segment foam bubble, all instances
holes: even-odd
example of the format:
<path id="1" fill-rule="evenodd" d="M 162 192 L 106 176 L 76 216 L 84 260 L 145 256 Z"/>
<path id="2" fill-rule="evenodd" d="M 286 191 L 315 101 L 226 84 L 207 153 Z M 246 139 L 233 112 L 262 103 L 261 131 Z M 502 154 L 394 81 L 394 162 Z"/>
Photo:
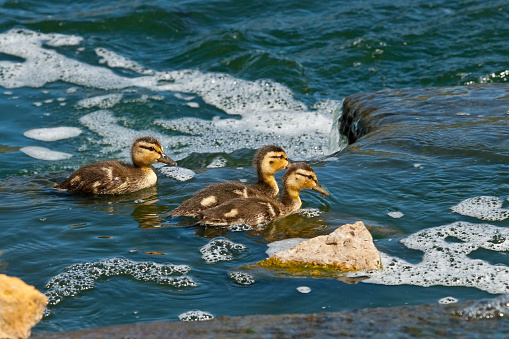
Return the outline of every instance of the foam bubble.
<path id="1" fill-rule="evenodd" d="M 299 286 L 301 287 L 297 287 L 297 291 L 304 294 L 307 294 L 311 292 L 311 288 L 310 288 L 306 286 Z"/>
<path id="2" fill-rule="evenodd" d="M 83 99 L 78 102 L 75 107 L 79 109 L 97 107 L 101 109 L 105 109 L 113 107 L 117 104 L 122 100 L 123 96 L 122 94 L 109 94 L 107 95 L 97 96 L 95 97 Z"/>
<path id="3" fill-rule="evenodd" d="M 234 225 L 230 225 L 228 226 L 228 230 L 232 232 L 236 232 L 249 231 L 253 229 L 253 227 L 249 225 L 245 224 L 236 224 Z"/>
<path id="4" fill-rule="evenodd" d="M 457 311 L 456 314 L 462 316 L 468 320 L 481 319 L 485 319 L 506 318 L 509 314 L 509 295 L 505 295 L 490 299 L 482 299 L 475 302 L 471 305 L 462 309 Z"/>
<path id="5" fill-rule="evenodd" d="M 270 257 L 278 253 L 294 247 L 306 240 L 307 239 L 299 238 L 290 238 L 292 239 L 287 239 L 279 241 L 277 241 L 267 244 L 268 248 L 266 251 L 267 255 Z"/>
<path id="6" fill-rule="evenodd" d="M 218 168 L 225 167 L 227 163 L 227 159 L 221 156 L 216 156 L 208 166 L 207 164 L 207 168 Z"/>
<path id="7" fill-rule="evenodd" d="M 49 305 L 55 305 L 61 301 L 65 296 L 74 296 L 84 290 L 95 288 L 95 283 L 98 279 L 112 276 L 127 275 L 132 277 L 137 280 L 155 282 L 162 285 L 169 285 L 176 288 L 189 287 L 193 287 L 198 285 L 187 274 L 191 269 L 186 265 L 160 264 L 153 262 L 138 262 L 122 258 L 112 258 L 101 260 L 97 262 L 90 262 L 75 264 L 66 268 L 65 271 L 50 279 L 46 285 L 47 290 L 45 294 L 49 300 Z"/>
<path id="8" fill-rule="evenodd" d="M 63 152 L 54 151 L 44 147 L 32 146 L 27 146 L 20 149 L 23 153 L 29 156 L 37 159 L 44 160 L 52 161 L 69 159 L 74 155 Z"/>
<path id="9" fill-rule="evenodd" d="M 447 304 L 456 303 L 459 301 L 456 298 L 452 297 L 448 296 L 450 297 L 445 297 L 440 299 L 438 302 L 440 304 Z"/>
<path id="10" fill-rule="evenodd" d="M 476 224 L 464 222 L 456 222 L 452 224 L 428 229 L 413 234 L 400 241 L 409 248 L 422 251 L 424 254 L 421 262 L 416 264 L 410 263 L 402 259 L 381 253 L 383 270 L 372 271 L 367 273 L 369 278 L 362 282 L 367 283 L 373 283 L 389 285 L 398 285 L 407 284 L 427 287 L 435 285 L 473 287 L 495 294 L 509 293 L 509 267 L 504 265 L 493 265 L 483 260 L 470 258 L 468 254 L 480 248 L 495 251 L 509 251 L 509 229 L 488 224 Z M 366 275 L 366 272 L 348 274 L 351 276 Z M 447 241 L 453 239 L 457 241 Z"/>
<path id="11" fill-rule="evenodd" d="M 242 272 L 230 272 L 229 274 L 229 278 L 233 280 L 238 284 L 243 285 L 249 285 L 254 284 L 255 280 L 254 281 L 254 276 L 250 274 Z"/>
<path id="12" fill-rule="evenodd" d="M 323 212 L 318 209 L 312 208 L 304 208 L 306 209 L 301 209 L 297 212 L 301 215 L 307 218 L 311 218 L 320 216 L 322 213 Z"/>
<path id="13" fill-rule="evenodd" d="M 505 209 L 501 208 L 503 204 L 503 200 L 497 197 L 489 196 L 478 196 L 480 197 L 475 197 L 464 200 L 450 209 L 455 212 L 463 215 L 477 218 L 481 220 L 496 221 L 500 221 L 509 218 L 509 209 Z"/>
<path id="14" fill-rule="evenodd" d="M 119 55 L 115 53 L 104 48 L 96 48 L 95 53 L 101 58 L 98 63 L 106 63 L 109 67 L 116 68 L 122 68 L 131 70 L 136 72 L 140 74 L 153 74 L 154 72 L 127 58 Z"/>
<path id="15" fill-rule="evenodd" d="M 214 238 L 207 244 L 200 248 L 200 252 L 202 253 L 202 258 L 208 263 L 215 263 L 221 261 L 226 261 L 233 260 L 234 256 L 239 254 L 243 252 L 247 247 L 246 245 L 234 243 L 228 239 L 222 238 Z"/>
<path id="16" fill-rule="evenodd" d="M 180 181 L 187 181 L 191 179 L 195 176 L 195 172 L 189 169 L 181 167 L 175 167 L 165 166 L 160 168 L 159 167 L 159 172 L 166 176 L 174 179 Z"/>
<path id="17" fill-rule="evenodd" d="M 214 319 L 214 317 L 212 314 L 198 310 L 193 310 L 181 314 L 178 316 L 180 321 L 205 321 Z"/>
<path id="18" fill-rule="evenodd" d="M 24 132 L 24 136 L 30 138 L 43 141 L 53 141 L 71 138 L 78 136 L 82 133 L 81 129 L 74 127 L 56 127 L 54 128 L 45 128 L 31 129 Z"/>
<path id="19" fill-rule="evenodd" d="M 404 216 L 404 214 L 403 213 L 398 211 L 393 211 L 395 212 L 388 212 L 387 215 L 393 218 L 400 218 Z"/>

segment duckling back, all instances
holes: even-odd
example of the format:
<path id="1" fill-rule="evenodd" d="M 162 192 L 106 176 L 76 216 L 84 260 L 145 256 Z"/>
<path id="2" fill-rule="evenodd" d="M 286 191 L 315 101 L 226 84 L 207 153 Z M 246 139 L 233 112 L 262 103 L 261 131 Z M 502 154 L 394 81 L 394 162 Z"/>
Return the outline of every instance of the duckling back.
<path id="1" fill-rule="evenodd" d="M 247 198 L 266 197 L 265 192 L 259 190 L 250 186 L 235 182 L 224 182 L 211 185 L 206 187 L 185 201 L 179 206 L 170 212 L 168 213 L 172 216 L 199 216 L 202 211 L 215 207 L 236 198 Z"/>
<path id="2" fill-rule="evenodd" d="M 94 194 L 122 194 L 132 192 L 155 185 L 157 181 L 157 176 L 151 168 L 142 168 L 116 161 L 105 161 L 84 166 L 73 173 L 68 178 L 55 188 L 62 191 L 89 193 Z"/>

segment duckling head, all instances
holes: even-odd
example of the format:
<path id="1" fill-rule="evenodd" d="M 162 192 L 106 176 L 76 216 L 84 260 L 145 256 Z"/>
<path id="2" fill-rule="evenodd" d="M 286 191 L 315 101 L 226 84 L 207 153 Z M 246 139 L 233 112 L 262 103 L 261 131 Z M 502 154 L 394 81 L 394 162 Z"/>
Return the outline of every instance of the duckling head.
<path id="1" fill-rule="evenodd" d="M 277 172 L 287 168 L 289 164 L 289 161 L 287 156 L 283 149 L 279 147 L 270 145 L 272 146 L 266 146 L 258 150 L 255 155 L 253 165 L 256 169 L 259 176 L 269 175 L 273 176 Z"/>
<path id="2" fill-rule="evenodd" d="M 313 169 L 308 164 L 301 162 L 297 162 L 291 164 L 288 169 L 285 173 L 283 177 L 283 184 L 289 191 L 297 193 L 304 189 L 309 189 L 314 190 L 320 193 L 325 196 L 329 196 L 330 194 L 319 182 Z"/>
<path id="3" fill-rule="evenodd" d="M 155 162 L 160 162 L 175 166 L 178 164 L 163 152 L 162 146 L 156 138 L 148 136 L 138 138 L 134 141 L 132 149 L 132 156 L 133 164 L 140 167 L 149 167 Z"/>

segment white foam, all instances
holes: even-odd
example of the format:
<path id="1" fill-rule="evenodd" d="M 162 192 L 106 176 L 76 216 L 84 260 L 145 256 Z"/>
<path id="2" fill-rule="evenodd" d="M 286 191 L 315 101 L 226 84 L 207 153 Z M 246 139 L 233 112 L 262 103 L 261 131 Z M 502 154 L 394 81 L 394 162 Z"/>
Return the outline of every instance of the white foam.
<path id="1" fill-rule="evenodd" d="M 367 273 L 370 278 L 362 282 L 389 285 L 400 285 L 404 284 L 428 287 L 437 285 L 450 286 L 472 287 L 495 294 L 509 293 L 509 266 L 499 264 L 493 265 L 483 260 L 470 258 L 468 254 L 480 248 L 495 251 L 509 251 L 509 229 L 488 224 L 478 224 L 463 222 L 456 222 L 452 224 L 428 229 L 413 234 L 400 241 L 409 248 L 424 252 L 421 262 L 414 264 L 382 252 L 381 256 L 383 269 Z M 350 276 L 366 275 L 366 272 L 349 273 Z M 452 239 L 457 241 L 447 241 Z"/>
<path id="2" fill-rule="evenodd" d="M 185 70 L 162 72 L 149 70 L 134 61 L 103 48 L 97 48 L 95 52 L 103 66 L 87 64 L 58 53 L 58 46 L 74 46 L 80 43 L 83 39 L 77 36 L 56 34 L 46 34 L 25 29 L 12 29 L 0 35 L 0 52 L 22 58 L 22 62 L 1 61 L 2 74 L 0 78 L 0 86 L 6 88 L 29 87 L 41 87 L 50 82 L 66 82 L 72 85 L 71 89 L 75 91 L 76 85 L 107 90 L 131 88 L 145 88 L 159 93 L 166 91 L 191 95 L 200 97 L 205 103 L 232 115 L 237 115 L 236 119 L 220 119 L 212 122 L 199 119 L 184 118 L 158 121 L 161 126 L 183 133 L 178 137 L 184 141 L 172 143 L 171 147 L 177 148 L 183 157 L 193 152 L 230 152 L 248 146 L 254 149 L 269 144 L 275 144 L 285 148 L 289 156 L 295 159 L 306 159 L 327 154 L 328 135 L 331 128 L 331 108 L 339 104 L 334 101 L 317 102 L 312 110 L 295 98 L 289 88 L 269 80 L 246 81 L 221 73 L 205 73 L 198 70 Z M 141 75 L 130 77 L 119 75 L 108 67 L 125 68 Z M 118 129 L 118 124 L 113 123 L 104 128 Z M 137 134 L 138 131 L 130 130 L 129 135 Z M 50 45 L 55 48 L 49 49 L 45 46 Z M 180 94 L 184 101 L 188 98 Z M 83 106 L 91 104 L 80 102 Z M 121 145 L 114 143 L 116 149 Z M 194 135 L 189 138 L 190 130 Z"/>
<path id="3" fill-rule="evenodd" d="M 452 297 L 448 296 L 450 297 L 445 297 L 440 299 L 438 302 L 440 304 L 447 304 L 456 303 L 459 301 L 456 298 Z"/>
<path id="4" fill-rule="evenodd" d="M 405 215 L 401 212 L 397 211 L 392 211 L 394 212 L 388 212 L 387 215 L 393 218 L 400 218 L 404 216 Z"/>
<path id="5" fill-rule="evenodd" d="M 45 293 L 49 300 L 49 305 L 55 305 L 61 301 L 65 296 L 74 296 L 84 290 L 88 290 L 95 287 L 95 281 L 101 278 L 122 275 L 127 275 L 141 281 L 152 281 L 160 284 L 169 285 L 176 288 L 191 287 L 198 286 L 191 277 L 186 274 L 191 270 L 189 266 L 185 265 L 161 264 L 153 262 L 138 262 L 122 258 L 111 258 L 101 260 L 97 262 L 90 262 L 75 264 L 66 268 L 65 271 L 50 279 L 46 285 L 47 292 Z"/>
<path id="6" fill-rule="evenodd" d="M 497 197 L 489 196 L 478 196 L 480 197 L 475 197 L 464 200 L 450 209 L 455 212 L 463 215 L 477 218 L 481 220 L 496 221 L 500 221 L 509 218 L 509 209 L 505 209 L 501 208 L 503 204 L 503 200 Z"/>
<path id="7" fill-rule="evenodd" d="M 207 164 L 207 168 L 218 168 L 225 167 L 227 163 L 227 159 L 221 156 L 216 156 L 208 166 Z"/>
<path id="8" fill-rule="evenodd" d="M 71 158 L 74 155 L 66 153 L 52 150 L 44 147 L 32 146 L 27 146 L 20 149 L 20 151 L 33 158 L 50 161 L 63 160 Z"/>
<path id="9" fill-rule="evenodd" d="M 463 317 L 467 320 L 482 319 L 487 319 L 506 318 L 509 314 L 509 295 L 503 295 L 492 299 L 483 299 L 476 301 L 471 305 L 459 310 L 454 313 Z"/>
<path id="10" fill-rule="evenodd" d="M 237 283 L 241 285 L 249 285 L 254 284 L 255 281 L 254 276 L 248 273 L 242 272 L 230 272 L 229 274 L 229 278 L 233 280 Z"/>
<path id="11" fill-rule="evenodd" d="M 290 238 L 292 239 L 287 239 L 279 241 L 277 241 L 267 244 L 268 248 L 266 251 L 267 255 L 270 257 L 278 253 L 294 247 L 306 240 L 307 239 L 299 238 Z"/>
<path id="12" fill-rule="evenodd" d="M 237 255 L 244 251 L 247 247 L 246 245 L 234 243 L 228 239 L 222 238 L 214 238 L 207 244 L 200 248 L 200 252 L 202 253 L 202 258 L 208 263 L 215 263 L 221 261 L 226 261 L 233 260 L 235 255 Z"/>
<path id="13" fill-rule="evenodd" d="M 160 168 L 159 167 L 159 172 L 166 176 L 174 179 L 180 181 L 187 181 L 191 179 L 195 176 L 195 172 L 189 169 L 181 167 L 171 166 L 165 166 Z"/>
<path id="14" fill-rule="evenodd" d="M 205 321 L 214 319 L 214 316 L 210 313 L 198 310 L 193 310 L 180 314 L 178 317 L 180 321 Z"/>
<path id="15" fill-rule="evenodd" d="M 311 218 L 320 216 L 323 212 L 318 209 L 314 208 L 303 208 L 305 209 L 301 209 L 297 212 L 301 215 L 307 218 Z"/>
<path id="16" fill-rule="evenodd" d="M 81 134 L 82 130 L 78 128 L 74 127 L 56 127 L 52 128 L 45 128 L 31 129 L 24 132 L 24 136 L 30 138 L 43 141 L 53 141 L 71 138 L 75 137 Z"/>
<path id="17" fill-rule="evenodd" d="M 113 107 L 120 102 L 123 96 L 122 94 L 110 94 L 106 95 L 98 96 L 95 97 L 83 99 L 78 102 L 75 107 L 79 109 L 96 107 L 100 109 L 107 109 Z"/>
<path id="18" fill-rule="evenodd" d="M 306 286 L 299 286 L 301 287 L 297 287 L 297 291 L 304 294 L 307 294 L 311 292 L 311 288 L 310 288 Z"/>

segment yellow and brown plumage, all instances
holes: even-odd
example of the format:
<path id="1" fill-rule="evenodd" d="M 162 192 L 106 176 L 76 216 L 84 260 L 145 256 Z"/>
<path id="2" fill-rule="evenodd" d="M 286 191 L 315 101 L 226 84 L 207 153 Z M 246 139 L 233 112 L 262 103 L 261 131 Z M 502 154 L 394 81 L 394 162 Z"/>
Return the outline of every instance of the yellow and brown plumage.
<path id="1" fill-rule="evenodd" d="M 279 193 L 279 188 L 273 174 L 288 167 L 288 159 L 284 150 L 276 146 L 265 146 L 257 151 L 254 157 L 253 165 L 256 169 L 258 179 L 257 183 L 251 186 L 236 182 L 226 182 L 214 184 L 206 187 L 184 202 L 178 207 L 168 213 L 173 216 L 198 216 L 201 211 L 217 206 L 229 200 L 241 197 L 260 197 L 275 198 Z"/>
<path id="2" fill-rule="evenodd" d="M 157 176 L 151 166 L 156 161 L 172 165 L 178 164 L 165 154 L 159 141 L 153 137 L 147 136 L 136 139 L 133 144 L 131 152 L 133 164 L 128 164 L 118 161 L 106 161 L 90 164 L 80 168 L 73 173 L 68 178 L 55 188 L 62 191 L 77 192 L 97 194 L 122 194 L 129 193 L 153 186 L 157 183 Z"/>
<path id="3" fill-rule="evenodd" d="M 199 224 L 224 226 L 240 224 L 246 224 L 251 226 L 255 226 L 265 224 L 279 218 L 292 214 L 299 210 L 302 204 L 299 194 L 302 189 L 309 189 L 317 191 L 327 197 L 330 193 L 319 183 L 313 170 L 308 164 L 300 162 L 291 164 L 283 177 L 283 193 L 280 201 L 273 200 L 265 198 L 237 198 L 213 208 L 205 210 L 200 213 L 201 219 Z"/>

